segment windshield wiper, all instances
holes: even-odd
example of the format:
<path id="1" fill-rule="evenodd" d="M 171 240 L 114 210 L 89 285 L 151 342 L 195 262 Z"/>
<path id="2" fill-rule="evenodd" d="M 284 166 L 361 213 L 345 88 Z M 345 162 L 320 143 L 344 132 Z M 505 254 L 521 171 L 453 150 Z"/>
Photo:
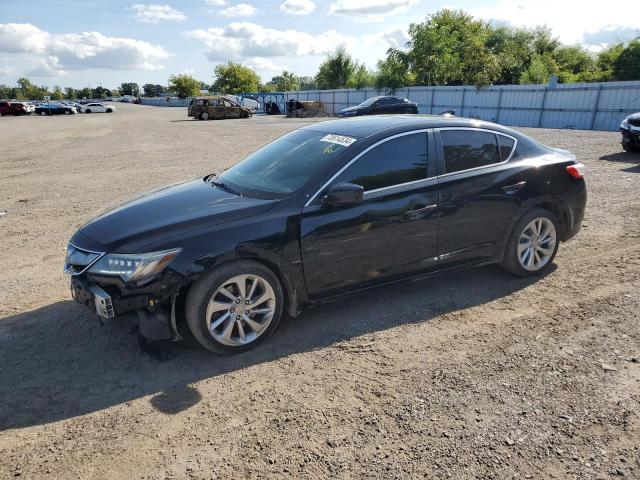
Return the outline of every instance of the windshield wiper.
<path id="1" fill-rule="evenodd" d="M 225 190 L 234 195 L 241 196 L 242 196 L 242 194 L 236 190 L 232 188 L 223 182 L 218 180 L 213 180 L 211 183 L 215 186 L 219 187 Z"/>

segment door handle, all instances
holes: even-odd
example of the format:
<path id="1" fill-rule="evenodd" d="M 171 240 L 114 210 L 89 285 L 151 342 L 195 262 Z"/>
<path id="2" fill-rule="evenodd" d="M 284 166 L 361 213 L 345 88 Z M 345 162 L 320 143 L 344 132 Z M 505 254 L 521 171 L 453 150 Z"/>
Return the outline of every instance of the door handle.
<path id="1" fill-rule="evenodd" d="M 438 208 L 438 204 L 432 204 L 425 206 L 416 208 L 408 211 L 403 215 L 406 220 L 413 220 L 419 218 L 425 214 Z"/>
<path id="2" fill-rule="evenodd" d="M 527 181 L 522 181 L 515 184 L 503 187 L 502 189 L 506 194 L 511 195 L 512 195 L 518 192 L 526 185 Z"/>

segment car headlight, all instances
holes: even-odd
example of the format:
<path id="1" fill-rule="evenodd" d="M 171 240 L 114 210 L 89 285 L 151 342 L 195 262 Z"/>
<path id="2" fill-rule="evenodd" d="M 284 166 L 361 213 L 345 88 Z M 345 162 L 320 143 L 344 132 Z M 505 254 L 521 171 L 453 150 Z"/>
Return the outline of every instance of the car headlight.
<path id="1" fill-rule="evenodd" d="M 627 130 L 631 128 L 630 127 L 627 121 L 627 119 L 623 120 L 620 126 L 620 130 L 621 129 Z"/>
<path id="2" fill-rule="evenodd" d="M 119 276 L 124 282 L 133 281 L 137 281 L 154 275 L 162 271 L 183 249 L 169 250 L 138 254 L 109 254 L 104 256 L 89 269 L 89 273 L 114 276 Z"/>

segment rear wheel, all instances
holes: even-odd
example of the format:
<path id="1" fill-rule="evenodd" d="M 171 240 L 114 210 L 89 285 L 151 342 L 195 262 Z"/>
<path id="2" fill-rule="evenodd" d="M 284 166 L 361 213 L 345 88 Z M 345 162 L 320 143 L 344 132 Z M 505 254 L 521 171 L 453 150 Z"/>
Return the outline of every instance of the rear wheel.
<path id="1" fill-rule="evenodd" d="M 537 208 L 532 210 L 523 216 L 516 226 L 508 241 L 501 266 L 510 273 L 523 277 L 537 275 L 546 269 L 552 262 L 557 252 L 559 244 L 558 227 L 559 223 L 554 214 L 546 210 Z"/>
<path id="2" fill-rule="evenodd" d="M 109 109 L 106 110 L 107 113 L 112 113 L 113 111 L 113 110 L 109 108 Z"/>
<path id="3" fill-rule="evenodd" d="M 239 353 L 255 347 L 276 329 L 282 315 L 284 299 L 281 286 L 275 274 L 262 264 L 251 261 L 239 261 L 223 265 L 216 269 L 192 286 L 186 300 L 186 317 L 189 328 L 197 340 L 206 348 L 216 353 L 225 354 Z"/>

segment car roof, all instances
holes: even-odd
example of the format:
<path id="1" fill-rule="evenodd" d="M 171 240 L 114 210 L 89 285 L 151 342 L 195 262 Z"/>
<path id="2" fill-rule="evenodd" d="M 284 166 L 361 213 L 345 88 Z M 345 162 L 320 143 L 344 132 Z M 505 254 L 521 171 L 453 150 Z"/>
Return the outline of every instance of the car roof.
<path id="1" fill-rule="evenodd" d="M 420 129 L 455 127 L 480 128 L 487 128 L 511 135 L 518 134 L 513 130 L 494 123 L 462 117 L 435 115 L 386 115 L 364 116 L 315 123 L 302 128 L 312 130 L 360 138 L 365 138 L 380 132 L 393 129 L 395 133 Z"/>

